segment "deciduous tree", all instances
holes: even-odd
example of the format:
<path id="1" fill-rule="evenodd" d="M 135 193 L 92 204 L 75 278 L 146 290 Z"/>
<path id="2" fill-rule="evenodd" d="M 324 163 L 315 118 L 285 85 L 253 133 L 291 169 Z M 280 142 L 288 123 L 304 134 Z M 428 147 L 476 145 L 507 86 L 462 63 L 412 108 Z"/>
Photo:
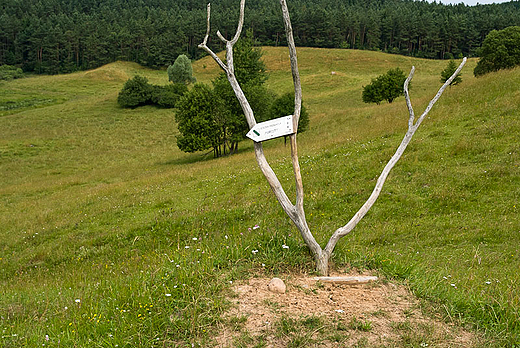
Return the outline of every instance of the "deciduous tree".
<path id="1" fill-rule="evenodd" d="M 512 68 L 520 64 L 520 26 L 512 26 L 499 31 L 495 30 L 491 31 L 486 37 L 482 45 L 481 52 L 481 57 L 474 70 L 474 76 L 480 76 L 484 74 L 502 69 Z"/>
<path id="2" fill-rule="evenodd" d="M 201 83 L 198 83 L 193 86 L 192 90 L 185 94 L 178 102 L 178 110 L 175 115 L 180 134 L 177 138 L 177 144 L 180 149 L 185 152 L 193 152 L 205 150 L 213 148 L 216 156 L 222 139 L 221 126 L 218 116 L 219 105 L 212 89 L 208 86 Z"/>
<path id="3" fill-rule="evenodd" d="M 371 84 L 363 87 L 362 100 L 366 103 L 374 103 L 379 104 L 381 101 L 386 100 L 390 103 L 399 96 L 403 95 L 403 91 L 402 87 L 406 78 L 404 72 L 398 68 L 390 70 L 385 74 L 379 76 L 375 79 L 372 79 Z"/>

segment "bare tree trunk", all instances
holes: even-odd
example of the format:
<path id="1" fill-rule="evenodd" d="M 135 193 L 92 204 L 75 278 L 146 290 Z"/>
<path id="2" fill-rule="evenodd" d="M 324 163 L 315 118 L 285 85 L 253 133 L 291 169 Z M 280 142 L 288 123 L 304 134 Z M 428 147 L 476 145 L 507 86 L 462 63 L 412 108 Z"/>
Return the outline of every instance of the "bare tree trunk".
<path id="1" fill-rule="evenodd" d="M 366 202 L 345 226 L 339 228 L 333 233 L 324 250 L 316 241 L 309 228 L 305 217 L 303 185 L 299 163 L 296 137 L 301 110 L 302 92 L 293 33 L 288 10 L 286 0 L 280 0 L 288 44 L 295 95 L 295 104 L 293 122 L 293 128 L 295 133 L 289 136 L 291 148 L 291 158 L 296 187 L 296 203 L 292 204 L 285 192 L 279 180 L 267 161 L 264 154 L 262 144 L 257 142 L 254 143 L 255 154 L 258 165 L 283 209 L 299 230 L 302 237 L 312 254 L 316 262 L 316 270 L 319 274 L 328 275 L 330 258 L 337 243 L 341 238 L 350 233 L 373 205 L 377 199 L 390 172 L 402 155 L 416 131 L 434 104 L 440 97 L 446 88 L 458 74 L 466 62 L 466 57 L 455 72 L 439 90 L 426 109 L 416 122 L 408 91 L 408 85 L 415 71 L 414 66 L 404 84 L 404 92 L 409 113 L 408 130 L 396 152 L 387 164 L 379 177 L 372 193 Z M 226 64 L 213 52 L 207 46 L 210 29 L 210 3 L 207 8 L 207 32 L 203 42 L 199 46 L 211 55 L 214 59 L 225 72 L 229 82 L 235 93 L 244 113 L 250 129 L 256 125 L 256 119 L 249 103 L 235 77 L 233 61 L 233 46 L 237 41 L 241 34 L 244 18 L 245 0 L 240 1 L 240 16 L 236 34 L 232 40 L 226 40 L 218 30 L 217 35 L 226 46 Z"/>

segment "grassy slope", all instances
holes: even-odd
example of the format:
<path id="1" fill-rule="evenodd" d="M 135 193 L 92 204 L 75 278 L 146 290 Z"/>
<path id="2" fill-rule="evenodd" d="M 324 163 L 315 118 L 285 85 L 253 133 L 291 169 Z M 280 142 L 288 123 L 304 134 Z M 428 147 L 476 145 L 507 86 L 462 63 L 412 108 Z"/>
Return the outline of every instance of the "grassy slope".
<path id="1" fill-rule="evenodd" d="M 147 70 L 130 63 L 115 63 L 92 71 L 52 77 L 33 77 L 0 84 L 2 105 L 11 100 L 21 107 L 0 112 L 0 302 L 2 345 L 13 346 L 75 342 L 79 346 L 88 346 L 89 339 L 102 346 L 206 342 L 224 304 L 222 296 L 227 280 L 235 279 L 251 268 L 275 272 L 298 268 L 310 271 L 313 263 L 296 232 L 278 206 L 256 166 L 250 143 L 243 141 L 239 155 L 215 160 L 181 152 L 175 146 L 176 129 L 171 111 L 147 107 L 129 110 L 118 109 L 115 98 L 125 80 L 138 72 L 158 84 L 167 83 L 167 73 Z M 506 71 L 475 79 L 471 73 L 476 61 L 470 61 L 463 73 L 463 83 L 446 91 L 390 176 L 378 203 L 354 232 L 338 245 L 334 260 L 338 268 L 345 264 L 379 268 L 386 273 L 407 278 L 416 293 L 439 302 L 451 314 L 468 318 L 502 338 L 501 346 L 519 342 L 519 263 L 520 221 L 517 202 L 520 195 L 519 94 L 520 70 Z M 335 228 L 347 221 L 368 195 L 377 176 L 405 132 L 407 112 L 402 98 L 391 104 L 369 105 L 361 103 L 361 86 L 395 65 L 407 72 L 412 64 L 417 67 L 411 94 L 416 113 L 421 112 L 439 87 L 438 78 L 446 63 L 370 52 L 301 48 L 299 58 L 305 102 L 311 116 L 311 129 L 299 137 L 308 222 L 322 243 Z M 270 72 L 269 86 L 281 94 L 292 89 L 286 49 L 266 47 L 264 59 Z M 265 144 L 273 165 L 291 191 L 292 182 L 288 151 L 279 139 Z M 198 81 L 209 82 L 219 71 L 208 58 L 193 65 Z M 256 224 L 262 227 L 253 234 L 247 230 Z M 289 251 L 280 248 L 283 243 L 290 246 Z M 212 284 L 202 291 L 202 284 Z"/>

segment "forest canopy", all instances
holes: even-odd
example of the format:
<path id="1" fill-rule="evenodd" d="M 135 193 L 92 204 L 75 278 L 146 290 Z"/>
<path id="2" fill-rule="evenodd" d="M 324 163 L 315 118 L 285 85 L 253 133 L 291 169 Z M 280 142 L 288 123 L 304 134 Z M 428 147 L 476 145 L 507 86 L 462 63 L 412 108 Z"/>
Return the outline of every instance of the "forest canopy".
<path id="1" fill-rule="evenodd" d="M 165 67 L 173 63 L 181 53 L 194 60 L 205 53 L 196 47 L 203 39 L 206 28 L 206 0 L 4 0 L 0 17 L 0 65 L 10 65 L 22 68 L 26 72 L 53 74 L 93 68 L 118 60 L 133 61 L 152 68 Z M 289 4 L 297 46 L 366 49 L 436 59 L 456 58 L 462 56 L 476 56 L 488 32 L 520 24 L 520 2 L 473 6 L 457 5 L 445 5 L 435 2 L 404 0 L 293 0 Z M 284 31 L 278 1 L 257 0 L 247 2 L 245 28 L 251 28 L 259 45 L 285 45 Z M 238 13 L 237 0 L 215 0 L 212 9 L 212 23 L 228 38 L 235 30 Z M 217 51 L 223 48 L 221 42 L 214 37 L 210 37 L 209 46 Z"/>

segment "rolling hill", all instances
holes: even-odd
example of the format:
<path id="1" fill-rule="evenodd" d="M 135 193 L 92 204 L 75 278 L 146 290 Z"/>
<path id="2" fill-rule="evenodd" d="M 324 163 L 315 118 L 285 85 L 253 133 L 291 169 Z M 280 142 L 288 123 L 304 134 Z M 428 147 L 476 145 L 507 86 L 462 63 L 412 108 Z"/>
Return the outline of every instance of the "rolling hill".
<path id="1" fill-rule="evenodd" d="M 227 281 L 244 278 L 251 272 L 274 274 L 302 271 L 311 273 L 313 262 L 296 230 L 281 211 L 256 165 L 251 143 L 243 141 L 237 155 L 218 159 L 178 151 L 173 111 L 149 106 L 122 110 L 116 103 L 117 94 L 126 80 L 139 73 L 155 84 L 167 84 L 167 72 L 147 69 L 134 63 L 116 62 L 91 71 L 52 76 L 36 76 L 0 83 L 0 303 L 2 339 L 6 347 L 40 346 L 46 334 L 68 344 L 131 347 L 158 338 L 173 345 L 206 337 L 226 307 L 224 297 Z M 520 276 L 520 205 L 520 69 L 501 71 L 477 79 L 471 75 L 477 60 L 470 60 L 462 74 L 462 84 L 449 88 L 431 112 L 386 183 L 378 202 L 356 229 L 337 246 L 333 261 L 335 267 L 371 268 L 407 283 L 418 297 L 427 299 L 447 316 L 460 318 L 487 333 L 497 346 L 513 346 L 520 342 Z M 361 101 L 362 85 L 391 68 L 399 67 L 407 73 L 413 64 L 417 68 L 410 95 L 417 114 L 423 110 L 440 86 L 440 74 L 447 62 L 354 50 L 298 48 L 305 106 L 310 113 L 310 129 L 298 138 L 309 225 L 322 244 L 338 226 L 346 223 L 368 196 L 380 171 L 394 152 L 406 130 L 408 114 L 403 97 L 390 104 L 368 105 Z M 262 49 L 270 77 L 266 84 L 279 94 L 292 90 L 287 49 L 268 47 Z M 289 149 L 278 139 L 264 144 L 269 158 L 293 197 Z M 220 72 L 208 56 L 194 63 L 194 74 L 199 81 L 207 83 Z M 119 342 L 106 337 L 126 332 Z M 248 227 L 260 225 L 259 233 L 248 233 Z M 278 246 L 288 245 L 291 252 L 283 253 Z M 165 291 L 173 297 L 169 303 L 164 298 Z M 157 332 L 170 332 L 167 340 Z M 251 256 L 252 248 L 263 251 Z M 174 291 L 184 283 L 183 292 Z M 190 313 L 172 317 L 170 313 Z"/>

